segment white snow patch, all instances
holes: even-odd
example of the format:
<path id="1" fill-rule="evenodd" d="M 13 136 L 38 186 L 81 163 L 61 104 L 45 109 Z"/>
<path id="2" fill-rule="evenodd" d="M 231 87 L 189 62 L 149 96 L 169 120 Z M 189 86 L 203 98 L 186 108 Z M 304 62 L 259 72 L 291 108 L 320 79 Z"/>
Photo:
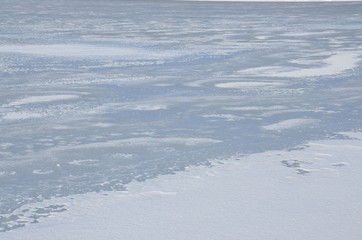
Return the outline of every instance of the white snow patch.
<path id="1" fill-rule="evenodd" d="M 14 101 L 8 104 L 8 106 L 16 106 L 30 104 L 34 104 L 51 102 L 58 101 L 71 100 L 79 98 L 79 96 L 75 95 L 48 95 L 46 96 L 34 96 L 28 97 Z"/>
<path id="2" fill-rule="evenodd" d="M 262 114 L 261 115 L 261 116 L 266 117 L 268 117 L 281 114 L 290 113 L 307 112 L 313 112 L 315 113 L 322 112 L 326 114 L 332 114 L 336 112 L 334 111 L 327 111 L 322 109 L 316 108 L 293 108 L 293 109 L 275 110 L 267 111 Z"/>
<path id="3" fill-rule="evenodd" d="M 169 109 L 167 105 L 159 104 L 137 104 L 135 105 L 129 105 L 121 107 L 121 109 L 131 110 L 142 111 L 153 111 Z"/>
<path id="4" fill-rule="evenodd" d="M 53 44 L 51 45 L 6 45 L 0 46 L 0 52 L 5 53 L 15 53 L 36 55 L 45 56 L 72 57 L 78 58 L 101 57 L 113 57 L 125 59 L 154 59 L 177 56 L 178 54 L 173 51 L 166 51 L 158 52 L 144 49 L 140 48 L 120 47 L 115 47 L 95 45 L 85 44 Z"/>
<path id="5" fill-rule="evenodd" d="M 202 115 L 202 117 L 207 118 L 222 119 L 226 121 L 236 121 L 241 120 L 246 118 L 244 117 L 243 117 L 231 114 L 209 114 L 205 115 Z"/>
<path id="6" fill-rule="evenodd" d="M 97 123 L 92 124 L 92 126 L 102 128 L 107 128 L 112 127 L 115 125 L 111 123 L 107 123 L 99 122 Z"/>
<path id="7" fill-rule="evenodd" d="M 282 34 L 280 35 L 282 36 L 295 37 L 299 37 L 315 35 L 335 34 L 339 34 L 338 33 L 337 31 L 327 30 L 325 31 L 309 31 L 311 32 L 305 31 L 293 31 Z"/>
<path id="8" fill-rule="evenodd" d="M 132 138 L 116 140 L 112 140 L 103 142 L 99 142 L 77 145 L 74 146 L 60 147 L 54 150 L 84 149 L 95 148 L 109 148 L 116 147 L 139 146 L 156 146 L 164 144 L 174 145 L 172 144 L 180 145 L 193 146 L 209 144 L 214 144 L 219 143 L 222 141 L 209 138 L 194 138 L 172 137 L 166 138 L 146 137 L 139 137 L 137 138 Z"/>
<path id="9" fill-rule="evenodd" d="M 288 130 L 289 129 L 302 127 L 307 125 L 311 125 L 316 123 L 319 121 L 316 119 L 308 119 L 302 118 L 300 119 L 290 119 L 281 121 L 274 124 L 263 126 L 263 129 L 267 130 L 278 131 Z"/>
<path id="10" fill-rule="evenodd" d="M 177 194 L 177 192 L 173 192 L 159 191 L 150 191 L 148 192 L 143 192 L 139 194 L 142 196 L 173 196 Z"/>
<path id="11" fill-rule="evenodd" d="M 0 148 L 4 149 L 8 149 L 10 147 L 15 146 L 15 144 L 11 143 L 1 143 L 0 146 Z"/>
<path id="12" fill-rule="evenodd" d="M 339 132 L 339 134 L 341 134 L 353 139 L 357 139 L 362 140 L 362 132 Z"/>
<path id="13" fill-rule="evenodd" d="M 21 112 L 12 112 L 5 114 L 2 118 L 6 120 L 23 120 L 27 119 L 40 118 L 44 117 L 44 114 L 33 112 L 23 111 L 19 111 Z"/>
<path id="14" fill-rule="evenodd" d="M 271 37 L 269 36 L 256 36 L 255 39 L 261 40 L 265 40 Z"/>
<path id="15" fill-rule="evenodd" d="M 315 65 L 321 65 L 320 67 L 302 68 L 295 69 L 295 67 L 289 71 L 285 71 L 286 67 L 261 67 L 246 69 L 239 71 L 239 73 L 257 75 L 277 77 L 294 77 L 298 78 L 307 77 L 312 77 L 328 75 L 333 75 L 340 74 L 348 70 L 355 68 L 358 64 L 359 59 L 359 54 L 355 52 L 337 52 L 322 61 L 314 61 Z"/>
<path id="16" fill-rule="evenodd" d="M 279 82 L 227 82 L 225 83 L 221 83 L 214 85 L 219 88 L 236 89 L 252 88 L 267 87 L 279 87 L 285 85 Z"/>
<path id="17" fill-rule="evenodd" d="M 69 162 L 67 162 L 69 163 L 67 164 L 80 166 L 85 165 L 92 166 L 96 165 L 97 162 L 99 162 L 99 160 L 93 159 L 83 159 L 79 160 L 73 160 Z"/>
<path id="18" fill-rule="evenodd" d="M 134 154 L 124 153 L 116 153 L 111 156 L 115 158 L 130 159 L 134 157 Z"/>
<path id="19" fill-rule="evenodd" d="M 56 125 L 52 127 L 52 129 L 57 130 L 66 130 L 72 128 L 70 126 L 62 125 Z"/>
<path id="20" fill-rule="evenodd" d="M 160 87 L 169 87 L 174 86 L 174 84 L 166 83 L 156 83 L 158 84 L 153 84 L 153 86 Z"/>
<path id="21" fill-rule="evenodd" d="M 237 111 L 257 111 L 274 110 L 282 110 L 288 108 L 285 106 L 279 105 L 276 105 L 272 106 L 252 106 L 230 107 L 225 107 L 224 110 Z"/>
<path id="22" fill-rule="evenodd" d="M 6 177 L 15 175 L 17 173 L 14 171 L 0 171 L 0 177 Z"/>
<path id="23" fill-rule="evenodd" d="M 53 173 L 53 171 L 51 170 L 47 170 L 37 169 L 32 171 L 33 174 L 42 175 L 47 175 Z"/>

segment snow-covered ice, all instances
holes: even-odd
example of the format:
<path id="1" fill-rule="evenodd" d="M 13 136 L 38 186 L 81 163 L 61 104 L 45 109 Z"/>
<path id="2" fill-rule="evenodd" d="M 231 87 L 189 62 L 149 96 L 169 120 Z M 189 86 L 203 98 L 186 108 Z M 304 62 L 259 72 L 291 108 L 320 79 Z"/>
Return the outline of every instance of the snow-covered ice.
<path id="1" fill-rule="evenodd" d="M 68 210 L 54 216 L 50 219 L 41 219 L 39 224 L 30 225 L 26 228 L 4 234 L 4 238 L 13 240 L 32 239 L 71 240 L 78 236 L 93 240 L 106 238 L 110 240 L 123 239 L 185 239 L 196 238 L 201 240 L 218 239 L 318 239 L 325 240 L 344 239 L 357 240 L 362 237 L 360 225 L 362 221 L 362 185 L 360 181 L 356 182 L 362 169 L 362 142 L 359 138 L 348 140 L 325 140 L 306 144 L 302 150 L 286 151 L 273 151 L 245 156 L 233 156 L 228 159 L 216 159 L 212 161 L 212 167 L 192 167 L 175 175 L 169 175 L 146 181 L 129 184 L 127 192 L 118 192 L 103 194 L 92 194 L 80 195 L 69 198 L 48 200 L 37 206 L 62 206 Z M 35 204 L 32 209 L 37 209 Z"/>
<path id="2" fill-rule="evenodd" d="M 90 239 L 361 239 L 361 177 L 362 45 L 362 3 L 249 3 L 182 1 L 114 1 L 79 0 L 73 1 L 34 0 L 30 2 L 18 0 L 3 0 L 0 11 L 0 239 Z"/>

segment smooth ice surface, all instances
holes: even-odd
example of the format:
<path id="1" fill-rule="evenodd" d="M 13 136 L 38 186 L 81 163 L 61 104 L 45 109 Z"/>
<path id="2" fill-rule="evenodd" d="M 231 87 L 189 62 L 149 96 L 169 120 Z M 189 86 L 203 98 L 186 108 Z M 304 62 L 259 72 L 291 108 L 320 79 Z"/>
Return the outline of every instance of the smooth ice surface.
<path id="1" fill-rule="evenodd" d="M 250 189 L 257 189 L 259 183 L 253 175 L 271 171 L 278 181 L 270 181 L 282 198 L 303 199 L 318 206 L 343 197 L 349 188 L 338 187 L 338 191 L 328 193 L 329 199 L 289 194 L 301 187 L 305 193 L 314 190 L 320 184 L 327 188 L 322 177 L 313 177 L 315 173 L 310 164 L 320 164 L 315 158 L 299 162 L 288 158 L 269 161 L 264 158 L 266 152 L 279 151 L 283 154 L 300 148 L 306 142 L 318 143 L 322 139 L 337 141 L 344 147 L 343 139 L 355 138 L 362 127 L 361 115 L 362 105 L 362 3 L 241 3 L 165 1 L 36 0 L 32 1 L 2 0 L 0 10 L 0 235 L 12 233 L 14 237 L 40 221 L 45 224 L 58 216 L 68 216 L 63 224 L 70 224 L 72 216 L 69 200 L 75 197 L 91 196 L 108 202 L 106 194 L 123 196 L 132 184 L 151 187 L 153 181 L 166 184 L 173 179 L 181 184 L 183 171 L 196 167 L 204 172 L 218 159 L 232 162 L 232 156 L 260 156 L 249 161 L 256 166 L 237 177 L 235 171 L 228 180 L 215 183 L 227 187 L 228 181 L 247 182 Z M 348 151 L 341 151 L 328 168 L 358 170 L 358 163 L 349 161 Z M 291 170 L 300 181 L 313 182 L 292 190 L 282 187 L 289 183 L 284 177 L 284 171 Z M 302 225 L 303 206 L 289 213 L 280 206 L 276 206 L 287 218 L 300 217 L 295 226 Z M 354 188 L 360 180 L 357 175 L 352 174 L 348 183 Z M 261 205 L 269 197 L 261 194 L 254 207 Z M 330 221 L 329 215 L 320 214 L 317 221 Z M 234 218 L 247 220 L 251 210 Z M 348 184 L 342 176 L 341 182 L 334 178 L 333 184 Z M 142 216 L 148 204 L 141 211 L 132 210 L 135 215 Z M 205 196 L 214 196 L 210 188 L 205 187 Z M 348 237 L 358 237 L 359 232 L 350 230 Z M 346 218 L 340 217 L 335 221 L 346 221 L 342 229 L 348 229 Z M 319 157 L 336 155 L 325 150 Z M 220 192 L 226 199 L 234 194 L 230 192 Z M 349 209 L 341 207 L 341 215 L 350 213 Z M 261 178 L 261 184 L 269 182 L 270 178 Z M 204 185 L 214 185 L 208 177 Z M 150 196 L 168 191 L 156 190 Z M 183 185 L 188 190 L 193 191 L 191 185 Z M 356 205 L 353 196 L 349 203 Z M 187 194 L 179 200 L 186 201 Z M 360 223 L 356 216 L 353 223 Z"/>

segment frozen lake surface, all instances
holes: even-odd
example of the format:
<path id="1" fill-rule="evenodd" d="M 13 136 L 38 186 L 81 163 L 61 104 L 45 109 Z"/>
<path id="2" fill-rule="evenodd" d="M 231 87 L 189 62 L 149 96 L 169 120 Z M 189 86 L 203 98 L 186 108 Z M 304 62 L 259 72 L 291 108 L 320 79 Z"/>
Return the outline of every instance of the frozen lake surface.
<path id="1" fill-rule="evenodd" d="M 127 191 L 129 184 L 140 184 L 174 177 L 182 182 L 180 172 L 196 166 L 202 169 L 214 166 L 216 159 L 223 159 L 223 164 L 252 155 L 262 160 L 269 151 L 295 151 L 308 155 L 302 144 L 323 140 L 336 141 L 341 144 L 362 129 L 362 3 L 288 3 L 282 4 L 139 1 L 14 1 L 1 1 L 0 19 L 0 234 L 14 234 L 10 239 L 15 239 L 17 232 L 50 220 L 46 217 L 67 214 L 71 198 L 92 195 L 112 194 L 116 191 Z M 313 173 L 305 163 L 318 164 L 319 157 L 301 160 L 285 157 L 264 165 L 260 163 L 249 169 L 257 173 L 272 169 L 282 180 L 285 172 L 274 169 L 281 167 L 293 172 L 292 177 L 300 181 L 323 181 L 323 177 L 312 178 Z M 341 148 L 323 168 L 342 169 L 346 166 L 361 171 L 361 145 Z M 350 231 L 349 239 L 360 239 L 362 230 Z M 362 181 L 357 178 L 342 178 L 344 183 L 353 185 Z M 340 159 L 352 152 L 354 164 L 349 164 L 349 159 Z M 333 198 L 342 193 L 330 191 L 327 195 Z M 362 224 L 361 213 L 352 220 Z M 360 213 L 361 209 L 356 200 L 350 199 Z M 302 189 L 319 189 L 307 184 Z M 317 197 L 313 200 L 319 204 L 322 199 Z"/>

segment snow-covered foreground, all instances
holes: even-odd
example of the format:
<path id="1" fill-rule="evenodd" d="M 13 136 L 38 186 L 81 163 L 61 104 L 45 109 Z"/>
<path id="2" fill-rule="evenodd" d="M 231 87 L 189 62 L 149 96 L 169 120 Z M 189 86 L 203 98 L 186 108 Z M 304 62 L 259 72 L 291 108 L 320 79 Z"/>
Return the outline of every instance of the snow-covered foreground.
<path id="1" fill-rule="evenodd" d="M 78 195 L 71 198 L 54 199 L 41 203 L 42 207 L 62 205 L 69 210 L 56 215 L 49 219 L 40 219 L 40 223 L 15 231 L 3 234 L 3 239 L 22 240 L 36 240 L 40 239 L 55 240 L 74 240 L 77 236 L 91 240 L 105 239 L 109 240 L 128 239 L 150 240 L 187 239 L 212 240 L 251 239 L 255 240 L 278 239 L 358 240 L 362 238 L 362 182 L 359 181 L 362 169 L 362 132 L 344 133 L 353 138 L 342 140 L 327 140 L 307 143 L 302 149 L 290 151 L 273 151 L 245 156 L 235 156 L 228 159 L 212 160 L 212 167 L 190 167 L 185 172 L 164 176 L 144 182 L 136 182 L 129 184 L 127 192 L 121 192 Z"/>

